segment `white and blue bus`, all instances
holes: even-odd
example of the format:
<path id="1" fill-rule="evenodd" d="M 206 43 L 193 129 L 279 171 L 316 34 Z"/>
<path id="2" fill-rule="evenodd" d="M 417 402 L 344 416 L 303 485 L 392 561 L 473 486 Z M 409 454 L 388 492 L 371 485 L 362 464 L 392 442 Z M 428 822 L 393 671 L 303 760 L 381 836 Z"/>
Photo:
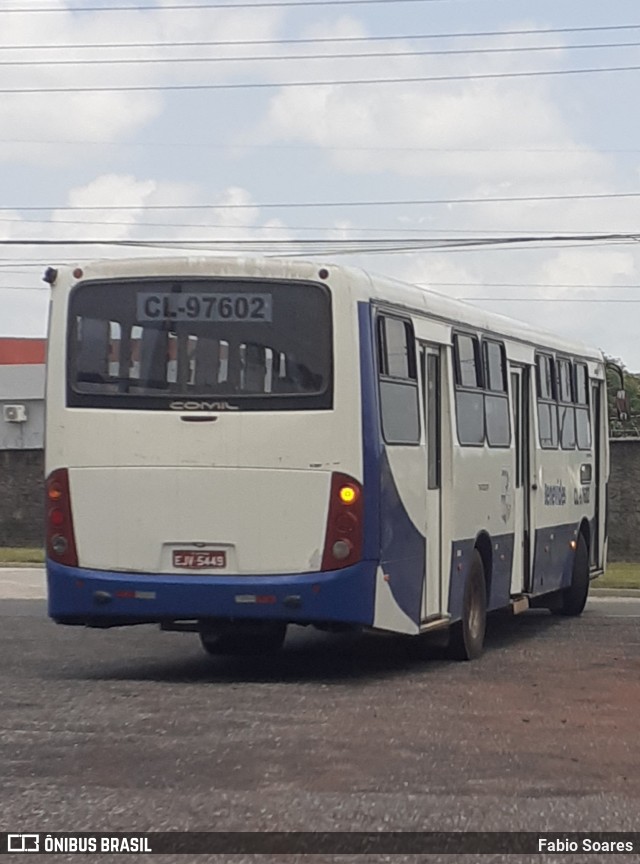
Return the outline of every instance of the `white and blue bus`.
<path id="1" fill-rule="evenodd" d="M 46 440 L 47 566 L 50 617 L 62 624 L 107 627 L 155 622 L 165 629 L 197 631 L 207 652 L 264 652 L 281 647 L 288 624 L 359 628 L 415 635 L 446 627 L 452 655 L 468 660 L 482 652 L 487 612 L 510 607 L 516 613 L 536 604 L 577 616 L 585 605 L 590 579 L 603 571 L 606 553 L 607 411 L 604 356 L 598 351 L 423 289 L 347 268 L 290 260 L 238 258 L 162 258 L 96 262 L 79 268 L 46 271 L 52 294 L 48 347 Z"/>

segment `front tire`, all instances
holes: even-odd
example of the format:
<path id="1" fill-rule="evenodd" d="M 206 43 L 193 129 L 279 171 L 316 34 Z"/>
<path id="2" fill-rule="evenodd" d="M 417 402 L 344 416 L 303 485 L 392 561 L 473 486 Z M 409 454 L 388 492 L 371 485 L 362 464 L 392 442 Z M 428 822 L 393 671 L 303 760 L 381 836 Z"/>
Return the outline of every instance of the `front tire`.
<path id="1" fill-rule="evenodd" d="M 561 603 L 559 613 L 565 616 L 579 616 L 583 611 L 587 601 L 589 586 L 589 550 L 584 536 L 581 532 L 578 537 L 573 566 L 571 584 L 561 592 Z"/>
<path id="2" fill-rule="evenodd" d="M 280 622 L 236 622 L 232 623 L 217 623 L 213 625 L 201 625 L 200 638 L 201 644 L 206 653 L 214 656 L 225 655 L 245 656 L 258 655 L 269 655 L 277 653 L 282 647 L 286 636 L 287 624 Z"/>
<path id="3" fill-rule="evenodd" d="M 462 661 L 476 659 L 482 654 L 486 627 L 487 600 L 484 567 L 479 551 L 475 548 L 472 561 L 465 584 L 463 603 L 462 620 L 451 626 L 449 640 L 448 653 L 451 658 Z"/>

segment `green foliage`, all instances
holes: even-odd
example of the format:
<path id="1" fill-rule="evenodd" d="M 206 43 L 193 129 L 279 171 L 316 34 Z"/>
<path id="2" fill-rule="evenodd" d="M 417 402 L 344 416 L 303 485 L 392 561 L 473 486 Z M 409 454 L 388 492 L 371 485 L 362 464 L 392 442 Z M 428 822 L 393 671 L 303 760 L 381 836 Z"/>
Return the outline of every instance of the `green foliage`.
<path id="1" fill-rule="evenodd" d="M 608 407 L 611 437 L 640 437 L 640 373 L 630 373 L 619 358 L 614 358 L 606 356 L 607 361 L 615 363 L 622 369 L 624 377 L 624 386 L 629 400 L 630 416 L 628 420 L 619 420 L 616 402 L 616 394 L 620 388 L 620 377 L 614 369 L 607 367 L 606 375 L 607 377 Z"/>

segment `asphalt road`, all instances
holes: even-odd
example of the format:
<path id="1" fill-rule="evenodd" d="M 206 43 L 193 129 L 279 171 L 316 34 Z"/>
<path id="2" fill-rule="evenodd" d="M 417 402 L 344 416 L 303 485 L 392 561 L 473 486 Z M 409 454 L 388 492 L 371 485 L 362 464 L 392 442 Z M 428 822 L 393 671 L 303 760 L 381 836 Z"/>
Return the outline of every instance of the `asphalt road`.
<path id="1" fill-rule="evenodd" d="M 640 831 L 640 599 L 593 598 L 581 619 L 562 619 L 540 612 L 490 621 L 485 656 L 472 663 L 447 662 L 438 650 L 417 650 L 414 642 L 393 638 L 347 639 L 293 627 L 279 658 L 227 659 L 206 657 L 195 635 L 163 633 L 150 626 L 106 631 L 56 626 L 46 618 L 41 570 L 0 571 L 0 829 L 12 831 L 260 830 L 325 831 L 412 830 Z M 630 856 L 607 855 L 602 861 L 631 860 Z"/>

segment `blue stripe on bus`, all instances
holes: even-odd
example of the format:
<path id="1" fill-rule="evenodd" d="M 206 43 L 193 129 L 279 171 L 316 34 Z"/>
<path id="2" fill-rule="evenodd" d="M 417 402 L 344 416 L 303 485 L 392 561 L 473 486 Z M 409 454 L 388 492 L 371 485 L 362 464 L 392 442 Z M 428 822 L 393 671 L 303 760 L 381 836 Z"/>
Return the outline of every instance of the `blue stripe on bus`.
<path id="1" fill-rule="evenodd" d="M 570 545 L 571 541 L 576 539 L 579 526 L 574 523 L 557 525 L 546 528 L 538 528 L 535 532 L 535 541 L 532 590 L 532 594 L 543 594 L 566 587 L 570 584 L 573 570 L 574 552 Z"/>
<path id="2" fill-rule="evenodd" d="M 313 573 L 259 576 L 206 576 L 187 574 L 137 574 L 66 567 L 47 560 L 47 573 L 50 617 L 56 620 L 75 619 L 83 623 L 117 619 L 137 621 L 186 620 L 213 618 L 274 619 L 300 623 L 341 622 L 365 625 L 372 623 L 374 614 L 373 587 L 377 562 L 365 561 L 341 570 Z"/>
<path id="3" fill-rule="evenodd" d="M 475 539 L 452 541 L 451 550 L 451 563 L 448 604 L 447 610 L 453 621 L 457 621 L 462 617 L 464 590 L 468 571 L 471 563 L 472 555 L 475 544 Z"/>
<path id="4" fill-rule="evenodd" d="M 575 554 L 569 543 L 576 538 L 579 526 L 573 523 L 536 529 L 535 534 L 535 544 L 532 588 L 529 594 L 539 596 L 570 586 Z M 511 593 L 510 588 L 513 562 L 514 534 L 505 534 L 491 538 L 492 548 L 492 569 L 489 593 L 488 610 L 502 609 L 509 604 Z M 462 617 L 464 587 L 476 539 L 465 539 L 452 542 L 448 611 L 454 621 Z"/>
<path id="5" fill-rule="evenodd" d="M 382 452 L 378 390 L 377 386 L 373 316 L 371 304 L 365 302 L 358 302 L 358 311 L 360 350 L 361 405 L 364 502 L 364 533 L 363 558 L 371 560 L 379 558 L 380 538 L 380 460 Z M 373 583 L 372 592 L 376 589 Z"/>
<path id="6" fill-rule="evenodd" d="M 491 537 L 492 559 L 487 606 L 488 611 L 506 607 L 510 604 L 514 541 L 514 533 L 508 533 Z M 462 618 L 464 589 L 476 542 L 475 538 L 451 542 L 451 564 L 448 607 L 448 611 L 454 621 Z"/>
<path id="7" fill-rule="evenodd" d="M 492 568 L 488 604 L 488 610 L 504 608 L 509 605 L 511 597 L 511 584 L 513 567 L 514 533 L 510 533 L 492 537 Z"/>
<path id="8" fill-rule="evenodd" d="M 374 312 L 370 303 L 362 302 L 357 304 L 359 322 L 365 507 L 365 540 L 364 553 L 366 558 L 379 558 L 396 604 L 418 625 L 420 620 L 422 590 L 424 581 L 426 553 L 425 538 L 414 526 L 404 506 L 382 442 L 378 385 L 376 371 Z"/>
<path id="9" fill-rule="evenodd" d="M 382 516 L 381 533 L 380 562 L 388 581 L 391 592 L 397 604 L 414 623 L 419 624 L 421 615 L 421 600 L 425 574 L 426 558 L 426 539 L 417 529 L 411 520 L 401 499 L 386 453 L 381 458 L 381 512 Z"/>

